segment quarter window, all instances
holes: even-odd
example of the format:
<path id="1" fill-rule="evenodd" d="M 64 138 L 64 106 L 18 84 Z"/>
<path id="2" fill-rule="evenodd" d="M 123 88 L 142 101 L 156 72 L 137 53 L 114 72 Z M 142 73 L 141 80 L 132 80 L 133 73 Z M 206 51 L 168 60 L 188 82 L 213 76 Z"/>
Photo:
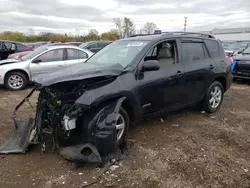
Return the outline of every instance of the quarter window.
<path id="1" fill-rule="evenodd" d="M 215 58 L 220 56 L 220 50 L 219 45 L 217 41 L 209 40 L 205 40 L 205 43 L 210 53 L 211 57 Z"/>
<path id="2" fill-rule="evenodd" d="M 69 60 L 80 59 L 84 59 L 88 58 L 88 54 L 82 51 L 74 49 L 67 49 L 68 59 Z"/>

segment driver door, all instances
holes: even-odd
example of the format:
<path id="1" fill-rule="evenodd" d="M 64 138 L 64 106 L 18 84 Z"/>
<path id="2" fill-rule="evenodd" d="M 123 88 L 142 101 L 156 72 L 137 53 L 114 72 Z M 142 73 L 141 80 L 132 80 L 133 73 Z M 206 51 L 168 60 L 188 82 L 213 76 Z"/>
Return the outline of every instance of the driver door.
<path id="1" fill-rule="evenodd" d="M 38 75 L 52 72 L 56 71 L 60 69 L 65 68 L 65 49 L 61 48 L 62 49 L 56 49 L 48 51 L 39 56 L 32 60 L 31 64 L 30 62 L 30 67 L 31 77 L 33 78 Z"/>

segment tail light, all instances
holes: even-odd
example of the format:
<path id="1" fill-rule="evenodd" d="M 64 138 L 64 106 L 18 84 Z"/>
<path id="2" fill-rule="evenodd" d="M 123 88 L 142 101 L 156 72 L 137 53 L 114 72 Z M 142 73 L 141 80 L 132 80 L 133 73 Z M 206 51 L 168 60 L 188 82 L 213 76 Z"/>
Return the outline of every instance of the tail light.
<path id="1" fill-rule="evenodd" d="M 33 51 L 33 48 L 29 47 L 27 51 Z"/>
<path id="2" fill-rule="evenodd" d="M 227 56 L 224 57 L 231 63 L 233 63 L 233 59 L 231 57 Z"/>

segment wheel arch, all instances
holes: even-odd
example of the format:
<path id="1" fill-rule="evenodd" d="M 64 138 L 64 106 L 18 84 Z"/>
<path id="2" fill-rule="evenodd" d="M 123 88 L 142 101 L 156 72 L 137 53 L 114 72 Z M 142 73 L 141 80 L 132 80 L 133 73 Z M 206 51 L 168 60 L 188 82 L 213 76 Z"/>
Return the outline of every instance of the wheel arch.
<path id="1" fill-rule="evenodd" d="M 225 76 L 221 75 L 218 76 L 214 79 L 212 83 L 216 81 L 220 82 L 222 84 L 224 91 L 226 91 L 227 85 L 227 81 Z"/>
<path id="2" fill-rule="evenodd" d="M 26 77 L 28 81 L 30 80 L 29 77 L 30 79 L 29 75 L 25 70 L 21 69 L 13 69 L 8 71 L 7 71 L 4 77 L 4 83 L 6 81 L 7 75 L 13 72 L 18 72 L 23 73 Z"/>

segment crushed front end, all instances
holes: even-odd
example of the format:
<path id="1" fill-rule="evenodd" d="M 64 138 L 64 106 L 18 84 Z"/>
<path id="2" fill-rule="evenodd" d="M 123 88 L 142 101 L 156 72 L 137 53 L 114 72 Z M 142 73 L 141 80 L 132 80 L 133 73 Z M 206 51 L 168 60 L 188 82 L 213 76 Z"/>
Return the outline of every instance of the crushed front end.
<path id="1" fill-rule="evenodd" d="M 105 163 L 110 159 L 117 149 L 117 141 L 116 118 L 117 114 L 122 103 L 125 98 L 123 97 L 94 107 L 77 104 L 76 101 L 88 88 L 84 82 L 73 81 L 69 82 L 60 83 L 45 87 L 43 87 L 38 85 L 16 108 L 13 117 L 15 125 L 15 129 L 13 133 L 0 147 L 0 154 L 19 153 L 24 153 L 30 144 L 40 143 L 44 151 L 47 145 L 44 134 L 50 134 L 53 142 L 53 149 L 58 150 L 61 155 L 68 160 L 76 162 L 88 162 L 101 164 Z M 37 100 L 36 111 L 36 115 L 34 119 L 30 119 L 29 122 L 23 122 L 16 120 L 16 112 L 24 102 L 29 102 L 29 98 L 36 90 L 40 92 Z M 93 87 L 98 83 L 100 85 L 113 80 L 100 78 L 101 79 L 95 78 L 97 79 L 88 80 L 87 85 Z"/>

